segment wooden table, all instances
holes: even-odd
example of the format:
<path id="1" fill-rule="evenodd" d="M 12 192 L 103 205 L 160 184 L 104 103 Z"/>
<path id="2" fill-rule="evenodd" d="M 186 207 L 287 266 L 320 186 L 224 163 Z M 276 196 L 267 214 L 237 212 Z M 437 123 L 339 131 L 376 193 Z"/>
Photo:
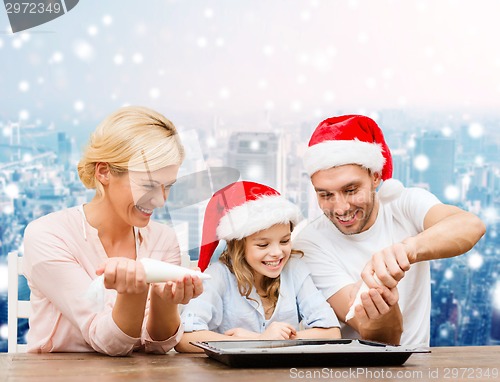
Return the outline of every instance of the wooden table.
<path id="1" fill-rule="evenodd" d="M 478 381 L 500 381 L 500 346 L 486 346 L 484 347 L 455 347 L 433 348 L 430 354 L 413 354 L 404 365 L 397 367 L 378 367 L 312 368 L 238 369 L 230 368 L 201 354 L 180 354 L 172 352 L 166 355 L 151 355 L 136 353 L 129 357 L 111 357 L 91 353 L 21 354 L 12 354 L 0 353 L 0 381 L 16 382 L 81 381 L 89 382 L 100 381 L 139 381 L 143 382 L 158 381 L 166 382 L 189 381 L 217 382 L 222 381 L 240 382 L 251 381 L 263 382 L 270 381 L 275 382 L 297 380 L 301 381 L 322 380 L 368 381 L 381 380 L 408 381 L 455 381 L 459 380 Z"/>

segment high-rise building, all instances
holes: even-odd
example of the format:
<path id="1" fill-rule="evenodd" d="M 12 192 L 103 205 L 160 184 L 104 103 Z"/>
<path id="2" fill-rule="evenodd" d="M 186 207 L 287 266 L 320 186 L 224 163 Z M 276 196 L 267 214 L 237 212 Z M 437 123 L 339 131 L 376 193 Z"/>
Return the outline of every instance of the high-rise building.
<path id="1" fill-rule="evenodd" d="M 205 210 L 208 199 L 206 201 L 176 209 L 171 209 L 169 211 L 174 227 L 186 222 L 188 223 L 187 232 L 187 251 L 192 260 L 198 259 L 199 253 L 199 248 L 201 241 L 201 235 Z M 182 252 L 186 250 L 185 248 L 181 248 Z"/>
<path id="2" fill-rule="evenodd" d="M 257 132 L 239 132 L 233 133 L 230 137 L 227 158 L 227 165 L 240 171 L 242 179 L 262 183 L 277 189 L 281 188 L 279 182 L 283 160 L 279 158 L 279 138 L 275 133 Z"/>
<path id="3" fill-rule="evenodd" d="M 413 164 L 411 174 L 413 184 L 428 184 L 430 192 L 434 193 L 441 201 L 447 201 L 445 194 L 447 187 L 455 185 L 454 167 L 455 149 L 455 139 L 444 136 L 439 132 L 426 132 L 421 136 L 416 138 L 413 154 Z"/>
<path id="4" fill-rule="evenodd" d="M 70 163 L 72 152 L 72 144 L 71 140 L 66 133 L 62 132 L 57 132 L 58 152 L 58 162 L 66 168 L 70 167 Z"/>
<path id="5" fill-rule="evenodd" d="M 405 149 L 401 149 L 397 150 L 393 150 L 391 151 L 393 162 L 393 178 L 401 181 L 404 185 L 408 185 L 410 180 L 410 159 L 408 154 Z"/>

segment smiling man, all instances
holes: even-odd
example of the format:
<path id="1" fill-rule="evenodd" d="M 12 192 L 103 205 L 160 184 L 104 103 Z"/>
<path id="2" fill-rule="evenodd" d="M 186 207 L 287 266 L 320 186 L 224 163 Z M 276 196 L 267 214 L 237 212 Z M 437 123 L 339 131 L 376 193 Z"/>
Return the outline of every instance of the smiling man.
<path id="1" fill-rule="evenodd" d="M 392 157 L 381 130 L 371 118 L 357 115 L 347 115 L 327 119 L 319 124 L 311 137 L 304 162 L 317 196 L 318 203 L 324 214 L 307 225 L 298 235 L 293 244 L 294 249 L 303 251 L 315 283 L 325 296 L 339 318 L 344 321 L 363 280 L 366 285 L 366 292 L 360 294 L 360 304 L 355 303 L 354 315 L 342 329 L 342 337 L 349 338 L 360 337 L 394 344 L 430 344 L 430 268 L 427 260 L 457 256 L 470 250 L 485 232 L 485 226 L 477 216 L 453 206 L 442 204 L 435 196 L 425 190 L 417 188 L 405 188 L 392 177 Z"/>

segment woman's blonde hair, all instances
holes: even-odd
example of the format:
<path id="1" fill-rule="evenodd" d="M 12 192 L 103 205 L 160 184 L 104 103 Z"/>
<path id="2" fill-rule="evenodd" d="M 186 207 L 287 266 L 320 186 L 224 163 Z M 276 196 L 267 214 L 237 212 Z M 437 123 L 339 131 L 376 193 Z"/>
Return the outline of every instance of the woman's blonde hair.
<path id="1" fill-rule="evenodd" d="M 246 238 L 239 240 L 234 239 L 228 242 L 227 243 L 226 247 L 220 256 L 219 261 L 226 265 L 235 276 L 240 294 L 248 299 L 255 282 L 252 269 L 246 260 L 245 255 L 245 250 Z M 270 278 L 264 275 L 261 287 L 265 292 L 265 295 L 261 297 L 268 298 L 273 308 L 275 308 L 278 300 L 280 287 L 280 276 L 274 278 Z M 302 251 L 292 249 L 291 255 L 297 255 L 304 256 Z M 293 231 L 293 224 L 290 222 L 290 231 Z"/>
<path id="2" fill-rule="evenodd" d="M 112 174 L 122 174 L 132 170 L 141 171 L 154 171 L 169 165 L 180 165 L 184 159 L 185 153 L 174 124 L 159 113 L 145 107 L 130 106 L 121 108 L 116 111 L 103 120 L 97 127 L 84 151 L 78 166 L 78 174 L 85 187 L 96 190 L 98 194 L 102 195 L 104 191 L 100 182 L 96 180 L 95 171 L 97 162 L 107 163 Z"/>

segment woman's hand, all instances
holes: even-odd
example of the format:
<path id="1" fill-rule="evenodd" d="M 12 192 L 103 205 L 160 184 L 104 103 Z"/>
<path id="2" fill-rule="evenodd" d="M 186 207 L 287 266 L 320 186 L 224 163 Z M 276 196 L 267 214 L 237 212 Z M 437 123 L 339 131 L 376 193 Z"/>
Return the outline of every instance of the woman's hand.
<path id="1" fill-rule="evenodd" d="M 156 283 L 152 285 L 152 292 L 155 294 L 168 304 L 187 304 L 190 300 L 199 296 L 203 291 L 203 284 L 200 278 L 196 276 L 187 275 L 182 278 L 174 282 L 172 280 L 165 283 Z"/>
<path id="2" fill-rule="evenodd" d="M 148 286 L 144 269 L 144 268 L 140 262 L 128 258 L 118 257 L 111 257 L 96 270 L 96 275 L 104 275 L 104 286 L 108 289 L 114 289 L 120 294 L 140 294 L 148 291 Z"/>

